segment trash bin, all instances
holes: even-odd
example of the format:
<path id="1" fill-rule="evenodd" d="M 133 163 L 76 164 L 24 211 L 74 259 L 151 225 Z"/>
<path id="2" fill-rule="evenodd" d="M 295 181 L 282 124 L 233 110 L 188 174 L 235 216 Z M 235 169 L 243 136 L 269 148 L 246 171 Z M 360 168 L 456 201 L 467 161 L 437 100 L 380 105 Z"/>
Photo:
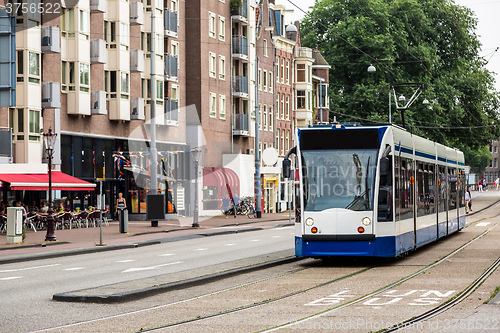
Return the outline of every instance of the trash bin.
<path id="1" fill-rule="evenodd" d="M 128 231 L 128 211 L 126 207 L 122 208 L 117 208 L 120 210 L 119 217 L 119 232 L 122 233 L 127 233 Z"/>

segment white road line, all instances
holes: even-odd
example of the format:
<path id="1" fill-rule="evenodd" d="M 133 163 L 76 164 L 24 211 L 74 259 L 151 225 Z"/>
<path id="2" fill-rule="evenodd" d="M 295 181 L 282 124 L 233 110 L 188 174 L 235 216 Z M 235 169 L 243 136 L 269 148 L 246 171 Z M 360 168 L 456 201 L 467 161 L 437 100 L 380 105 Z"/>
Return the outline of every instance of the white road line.
<path id="1" fill-rule="evenodd" d="M 260 239 L 259 239 L 254 239 L 249 241 L 256 242 L 260 241 Z"/>
<path id="2" fill-rule="evenodd" d="M 167 263 L 153 266 L 147 267 L 129 268 L 121 273 L 132 272 L 148 270 L 152 270 L 161 267 L 178 264 L 183 263 L 180 261 L 177 262 Z"/>
<path id="3" fill-rule="evenodd" d="M 62 270 L 69 271 L 74 271 L 78 270 L 85 269 L 85 267 L 73 267 L 75 268 L 70 268 L 64 269 Z"/>
<path id="4" fill-rule="evenodd" d="M 6 277 L 4 278 L 0 278 L 0 281 L 10 280 L 22 278 L 20 277 Z"/>
<path id="5" fill-rule="evenodd" d="M 486 226 L 490 224 L 490 222 L 479 222 L 481 223 L 477 223 L 476 226 L 478 227 L 482 227 Z"/>
<path id="6" fill-rule="evenodd" d="M 171 253 L 167 253 L 165 254 L 161 254 L 157 256 L 172 256 L 176 254 Z"/>
<path id="7" fill-rule="evenodd" d="M 281 238 L 283 236 L 273 236 L 270 238 Z"/>
<path id="8" fill-rule="evenodd" d="M 237 244 L 231 243 L 227 243 L 229 244 L 225 244 L 225 246 L 234 246 Z"/>
<path id="9" fill-rule="evenodd" d="M 22 268 L 18 269 L 4 270 L 0 270 L 0 273 L 14 272 L 21 271 L 36 269 L 43 268 L 58 266 L 62 265 L 60 264 L 52 264 L 50 265 L 38 266 Z"/>
<path id="10" fill-rule="evenodd" d="M 199 249 L 194 249 L 194 251 L 205 251 L 209 249 L 207 248 L 197 248 Z"/>
<path id="11" fill-rule="evenodd" d="M 133 262 L 137 260 L 130 259 L 126 259 L 124 260 L 116 261 L 116 263 L 124 263 Z"/>

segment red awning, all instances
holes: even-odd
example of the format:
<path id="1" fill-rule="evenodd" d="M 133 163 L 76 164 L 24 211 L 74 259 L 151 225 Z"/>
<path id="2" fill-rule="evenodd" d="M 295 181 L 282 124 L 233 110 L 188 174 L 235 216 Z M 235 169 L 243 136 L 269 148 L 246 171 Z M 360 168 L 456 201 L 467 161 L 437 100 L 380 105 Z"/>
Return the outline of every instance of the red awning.
<path id="1" fill-rule="evenodd" d="M 48 174 L 23 174 L 0 174 L 0 181 L 10 183 L 10 188 L 13 190 L 48 190 L 48 186 L 49 178 Z M 80 191 L 93 191 L 96 185 L 71 176 L 63 173 L 60 171 L 52 171 L 52 189 L 55 190 Z"/>
<path id="2" fill-rule="evenodd" d="M 219 192 L 219 196 L 222 193 L 226 193 L 222 196 L 230 195 L 227 192 L 227 186 L 229 186 L 233 196 L 239 196 L 240 188 L 240 183 L 238 175 L 232 170 L 228 168 L 222 168 L 218 167 L 216 168 L 208 167 L 203 168 L 203 186 L 216 186 L 220 187 L 222 192 Z"/>

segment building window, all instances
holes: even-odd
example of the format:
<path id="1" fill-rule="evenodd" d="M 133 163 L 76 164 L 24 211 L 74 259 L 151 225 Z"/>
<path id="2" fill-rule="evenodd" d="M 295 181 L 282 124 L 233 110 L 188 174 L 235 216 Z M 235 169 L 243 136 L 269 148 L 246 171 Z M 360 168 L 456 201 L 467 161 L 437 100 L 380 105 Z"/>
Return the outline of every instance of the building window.
<path id="1" fill-rule="evenodd" d="M 267 106 L 265 105 L 263 105 L 263 113 L 262 117 L 263 123 L 263 129 L 266 130 L 268 129 L 267 118 Z"/>
<path id="2" fill-rule="evenodd" d="M 263 73 L 263 90 L 266 91 L 267 91 L 267 78 L 268 80 L 267 70 L 264 70 Z"/>
<path id="3" fill-rule="evenodd" d="M 219 118 L 222 119 L 226 119 L 226 96 L 224 95 L 220 95 L 219 98 Z"/>
<path id="4" fill-rule="evenodd" d="M 269 126 L 268 124 L 269 131 L 271 131 L 273 130 L 274 120 L 273 107 L 271 106 L 270 105 L 268 109 L 269 111 Z"/>
<path id="5" fill-rule="evenodd" d="M 280 58 L 278 55 L 276 65 L 276 73 L 277 75 L 276 74 L 277 81 L 279 81 L 280 75 Z"/>
<path id="6" fill-rule="evenodd" d="M 210 93 L 209 107 L 210 113 L 210 117 L 215 118 L 216 116 L 216 94 L 214 93 Z"/>
<path id="7" fill-rule="evenodd" d="M 163 81 L 157 80 L 156 83 L 156 99 L 162 101 L 164 97 L 164 94 Z"/>
<path id="8" fill-rule="evenodd" d="M 498 146 L 494 146 L 494 153 L 498 153 Z"/>
<path id="9" fill-rule="evenodd" d="M 289 84 L 290 75 L 289 68 L 290 63 L 288 59 L 286 62 L 286 84 Z"/>
<path id="10" fill-rule="evenodd" d="M 282 94 L 281 97 L 281 119 L 285 119 L 285 94 Z"/>
<path id="11" fill-rule="evenodd" d="M 286 154 L 288 152 L 285 149 L 285 130 L 282 130 L 281 133 L 281 149 L 282 155 Z"/>
<path id="12" fill-rule="evenodd" d="M 123 50 L 128 50 L 129 42 L 129 27 L 128 25 L 124 23 L 120 23 L 120 48 Z M 157 54 L 159 50 L 157 47 Z"/>
<path id="13" fill-rule="evenodd" d="M 259 129 L 262 129 L 262 104 L 259 103 L 259 108 L 258 110 L 259 114 L 257 115 L 259 118 L 260 119 L 259 124 Z"/>
<path id="14" fill-rule="evenodd" d="M 209 36 L 213 38 L 217 37 L 216 36 L 216 17 L 214 13 L 210 12 L 209 13 Z"/>
<path id="15" fill-rule="evenodd" d="M 212 52 L 209 52 L 209 76 L 213 78 L 217 77 L 216 76 L 216 54 Z"/>
<path id="16" fill-rule="evenodd" d="M 286 59 L 282 58 L 281 63 L 281 80 L 282 84 L 286 81 L 284 81 L 285 79 L 285 60 Z"/>
<path id="17" fill-rule="evenodd" d="M 87 92 L 89 92 L 90 80 L 90 66 L 91 65 L 87 64 L 80 63 L 80 70 L 79 74 L 80 80 L 80 91 Z"/>
<path id="18" fill-rule="evenodd" d="M 225 56 L 219 55 L 219 79 L 224 80 L 225 80 Z"/>
<path id="19" fill-rule="evenodd" d="M 29 52 L 29 82 L 34 83 L 39 83 L 40 81 L 40 54 L 32 52 Z"/>
<path id="20" fill-rule="evenodd" d="M 171 43 L 171 55 L 173 56 L 177 56 L 178 58 L 179 54 L 179 42 L 173 41 Z"/>
<path id="21" fill-rule="evenodd" d="M 268 73 L 268 81 L 269 89 L 269 93 L 272 93 L 273 91 L 273 74 L 270 70 Z"/>
<path id="22" fill-rule="evenodd" d="M 259 68 L 258 71 L 258 90 L 262 90 L 262 69 Z"/>
<path id="23" fill-rule="evenodd" d="M 297 64 L 297 82 L 306 82 L 306 69 L 305 71 L 306 65 L 304 64 Z"/>
<path id="24" fill-rule="evenodd" d="M 286 97 L 286 109 L 285 107 L 286 115 L 286 120 L 289 120 L 290 118 L 290 97 L 288 94 Z"/>
<path id="25" fill-rule="evenodd" d="M 124 99 L 128 99 L 129 87 L 129 74 L 127 73 L 123 73 L 123 71 L 120 75 L 121 85 L 121 98 Z"/>
<path id="26" fill-rule="evenodd" d="M 80 10 L 80 19 L 79 26 L 80 38 L 85 40 L 89 40 L 90 28 L 90 13 L 86 11 Z"/>
<path id="27" fill-rule="evenodd" d="M 17 82 L 24 82 L 24 53 L 22 50 L 18 50 L 17 53 Z"/>
<path id="28" fill-rule="evenodd" d="M 264 57 L 268 57 L 268 46 L 267 39 L 264 39 L 263 42 L 263 51 Z"/>
<path id="29" fill-rule="evenodd" d="M 32 134 L 37 134 L 39 135 L 40 131 L 40 111 L 30 110 L 29 111 L 29 132 Z M 39 141 L 39 136 L 36 136 L 30 135 L 29 140 L 35 141 Z"/>
<path id="30" fill-rule="evenodd" d="M 289 137 L 290 131 L 288 130 L 286 130 L 286 151 L 287 153 L 290 148 L 290 144 Z"/>
<path id="31" fill-rule="evenodd" d="M 104 21 L 104 35 L 106 43 L 106 47 L 109 48 L 116 48 L 116 22 L 112 22 Z M 146 39 L 144 42 L 146 43 L 145 47 L 148 52 L 150 51 L 150 34 L 146 34 Z"/>
<path id="32" fill-rule="evenodd" d="M 224 41 L 225 39 L 225 18 L 220 16 L 219 17 L 219 40 Z"/>
<path id="33" fill-rule="evenodd" d="M 494 161 L 494 168 L 498 168 L 498 158 L 495 158 Z"/>
<path id="34" fill-rule="evenodd" d="M 18 132 L 24 132 L 24 109 L 17 109 L 18 114 L 17 121 Z"/>
<path id="35" fill-rule="evenodd" d="M 296 108 L 299 109 L 306 109 L 306 92 L 303 90 L 298 90 L 296 94 Z"/>

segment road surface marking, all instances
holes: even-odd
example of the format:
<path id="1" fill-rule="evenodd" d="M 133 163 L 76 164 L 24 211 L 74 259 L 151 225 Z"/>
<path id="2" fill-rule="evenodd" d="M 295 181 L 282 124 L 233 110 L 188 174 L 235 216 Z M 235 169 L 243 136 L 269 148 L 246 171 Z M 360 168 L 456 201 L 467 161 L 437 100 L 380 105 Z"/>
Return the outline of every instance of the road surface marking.
<path id="1" fill-rule="evenodd" d="M 256 242 L 260 241 L 260 239 L 259 239 L 254 239 L 249 241 Z"/>
<path id="2" fill-rule="evenodd" d="M 165 254 L 161 254 L 158 256 L 169 256 L 176 255 L 171 253 L 167 253 Z"/>
<path id="3" fill-rule="evenodd" d="M 168 263 L 152 266 L 146 267 L 133 268 L 130 268 L 122 272 L 122 273 L 131 272 L 141 271 L 148 270 L 152 270 L 161 267 L 183 263 L 180 261 L 176 262 Z"/>
<path id="4" fill-rule="evenodd" d="M 194 251 L 205 251 L 209 249 L 207 248 L 197 248 L 199 249 L 194 249 Z"/>
<path id="5" fill-rule="evenodd" d="M 131 259 L 128 259 L 124 260 L 116 261 L 116 263 L 125 263 L 137 261 L 132 259 Z"/>
<path id="6" fill-rule="evenodd" d="M 229 244 L 225 244 L 225 246 L 233 246 L 237 244 L 232 243 L 227 243 Z"/>
<path id="7" fill-rule="evenodd" d="M 0 278 L 1 281 L 9 280 L 18 279 L 22 277 L 6 277 L 4 278 Z"/>
<path id="8" fill-rule="evenodd" d="M 52 264 L 50 265 L 38 266 L 22 268 L 18 269 L 4 270 L 0 270 L 0 273 L 13 272 L 29 270 L 41 268 L 45 268 L 50 267 L 59 266 L 62 264 Z"/>
<path id="9" fill-rule="evenodd" d="M 479 222 L 481 223 L 477 223 L 476 226 L 478 227 L 482 227 L 486 226 L 490 224 L 490 222 Z"/>
<path id="10" fill-rule="evenodd" d="M 270 238 L 281 238 L 283 236 L 273 236 Z"/>
<path id="11" fill-rule="evenodd" d="M 85 269 L 85 267 L 73 267 L 75 268 L 71 268 L 63 269 L 66 271 L 73 271 L 78 270 Z"/>

